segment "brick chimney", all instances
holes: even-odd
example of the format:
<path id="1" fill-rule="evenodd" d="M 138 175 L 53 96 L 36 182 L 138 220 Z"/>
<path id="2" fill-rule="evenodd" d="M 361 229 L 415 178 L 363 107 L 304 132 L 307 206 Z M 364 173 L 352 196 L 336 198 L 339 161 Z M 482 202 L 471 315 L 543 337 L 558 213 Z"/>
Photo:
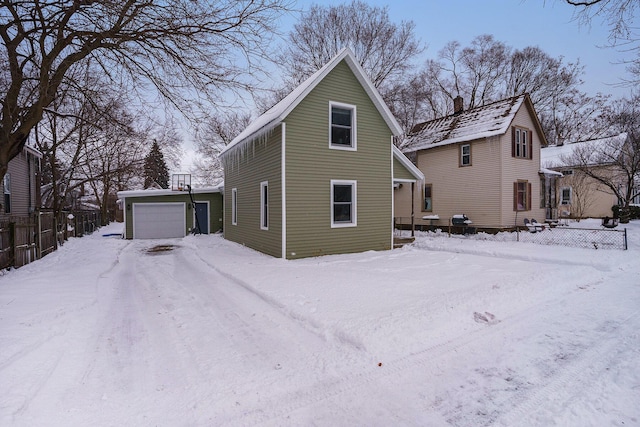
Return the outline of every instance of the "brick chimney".
<path id="1" fill-rule="evenodd" d="M 453 100 L 454 102 L 454 114 L 458 114 L 462 113 L 464 109 L 464 105 L 463 98 L 459 95 Z"/>

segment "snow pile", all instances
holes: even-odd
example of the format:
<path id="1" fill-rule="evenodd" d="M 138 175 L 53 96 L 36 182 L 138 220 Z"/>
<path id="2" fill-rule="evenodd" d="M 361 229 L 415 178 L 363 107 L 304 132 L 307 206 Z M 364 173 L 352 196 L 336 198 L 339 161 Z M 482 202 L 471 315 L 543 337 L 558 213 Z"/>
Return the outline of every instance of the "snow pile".
<path id="1" fill-rule="evenodd" d="M 631 425 L 640 423 L 640 282 L 640 222 L 629 226 L 630 251 L 600 251 L 533 244 L 420 233 L 415 244 L 396 250 L 287 261 L 268 257 L 214 235 L 152 241 L 129 241 L 93 235 L 69 241 L 61 250 L 25 267 L 0 276 L 0 425 L 32 426 L 117 425 L 315 425 L 544 426 Z M 118 231 L 115 225 L 100 231 L 104 234 Z"/>

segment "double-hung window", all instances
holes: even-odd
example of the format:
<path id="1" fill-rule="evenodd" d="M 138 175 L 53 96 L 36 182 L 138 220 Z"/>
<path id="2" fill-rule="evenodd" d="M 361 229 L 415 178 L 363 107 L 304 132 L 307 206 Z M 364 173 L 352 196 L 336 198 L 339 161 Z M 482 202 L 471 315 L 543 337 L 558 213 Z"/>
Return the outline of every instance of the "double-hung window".
<path id="1" fill-rule="evenodd" d="M 346 150 L 356 150 L 356 106 L 342 103 L 330 102 L 330 148 Z"/>
<path id="2" fill-rule="evenodd" d="M 471 145 L 469 144 L 464 144 L 460 145 L 460 161 L 459 165 L 462 166 L 471 166 Z"/>
<path id="3" fill-rule="evenodd" d="M 531 210 L 531 183 L 525 180 L 520 180 L 514 183 L 513 195 L 514 199 L 514 211 L 524 211 Z"/>
<path id="4" fill-rule="evenodd" d="M 6 214 L 11 213 L 11 177 L 9 173 L 6 173 L 4 177 L 3 183 L 4 201 L 4 211 Z"/>
<path id="5" fill-rule="evenodd" d="M 562 187 L 561 190 L 561 199 L 560 204 L 563 205 L 570 205 L 571 203 L 571 187 Z"/>
<path id="6" fill-rule="evenodd" d="M 331 228 L 346 227 L 355 227 L 357 224 L 357 182 L 353 181 L 331 180 Z"/>
<path id="7" fill-rule="evenodd" d="M 238 220 L 237 205 L 237 188 L 232 188 L 232 194 L 231 192 L 232 199 L 231 205 L 232 207 L 231 212 L 232 220 L 231 218 L 232 225 L 237 225 Z"/>
<path id="8" fill-rule="evenodd" d="M 261 226 L 260 226 L 262 230 L 269 230 L 269 204 L 268 183 L 269 182 L 265 181 L 260 183 L 260 193 L 261 207 L 260 216 Z"/>
<path id="9" fill-rule="evenodd" d="M 533 151 L 532 149 L 531 132 L 527 129 L 519 127 L 513 127 L 512 136 L 512 157 L 528 159 L 532 159 L 532 155 Z"/>

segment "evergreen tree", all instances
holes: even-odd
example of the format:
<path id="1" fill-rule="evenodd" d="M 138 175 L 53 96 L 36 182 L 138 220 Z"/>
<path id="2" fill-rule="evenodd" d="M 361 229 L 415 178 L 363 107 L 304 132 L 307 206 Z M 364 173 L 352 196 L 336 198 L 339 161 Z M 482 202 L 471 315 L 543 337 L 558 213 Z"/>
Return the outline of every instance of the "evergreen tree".
<path id="1" fill-rule="evenodd" d="M 169 171 L 163 155 L 157 142 L 155 140 L 148 155 L 146 156 L 144 166 L 144 187 L 148 188 L 156 182 L 162 189 L 167 189 L 169 185 Z"/>

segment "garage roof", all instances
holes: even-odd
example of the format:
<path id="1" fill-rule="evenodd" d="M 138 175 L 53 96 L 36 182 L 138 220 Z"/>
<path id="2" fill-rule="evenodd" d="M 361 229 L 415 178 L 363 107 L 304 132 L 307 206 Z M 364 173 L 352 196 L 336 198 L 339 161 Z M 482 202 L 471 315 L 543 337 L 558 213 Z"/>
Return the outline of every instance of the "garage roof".
<path id="1" fill-rule="evenodd" d="M 162 196 L 184 194 L 188 194 L 188 191 L 176 191 L 168 189 L 147 189 L 145 190 L 132 190 L 120 191 L 116 194 L 120 199 L 130 197 L 145 197 Z M 221 187 L 204 187 L 202 188 L 192 188 L 191 192 L 194 194 L 213 193 L 221 193 Z"/>

